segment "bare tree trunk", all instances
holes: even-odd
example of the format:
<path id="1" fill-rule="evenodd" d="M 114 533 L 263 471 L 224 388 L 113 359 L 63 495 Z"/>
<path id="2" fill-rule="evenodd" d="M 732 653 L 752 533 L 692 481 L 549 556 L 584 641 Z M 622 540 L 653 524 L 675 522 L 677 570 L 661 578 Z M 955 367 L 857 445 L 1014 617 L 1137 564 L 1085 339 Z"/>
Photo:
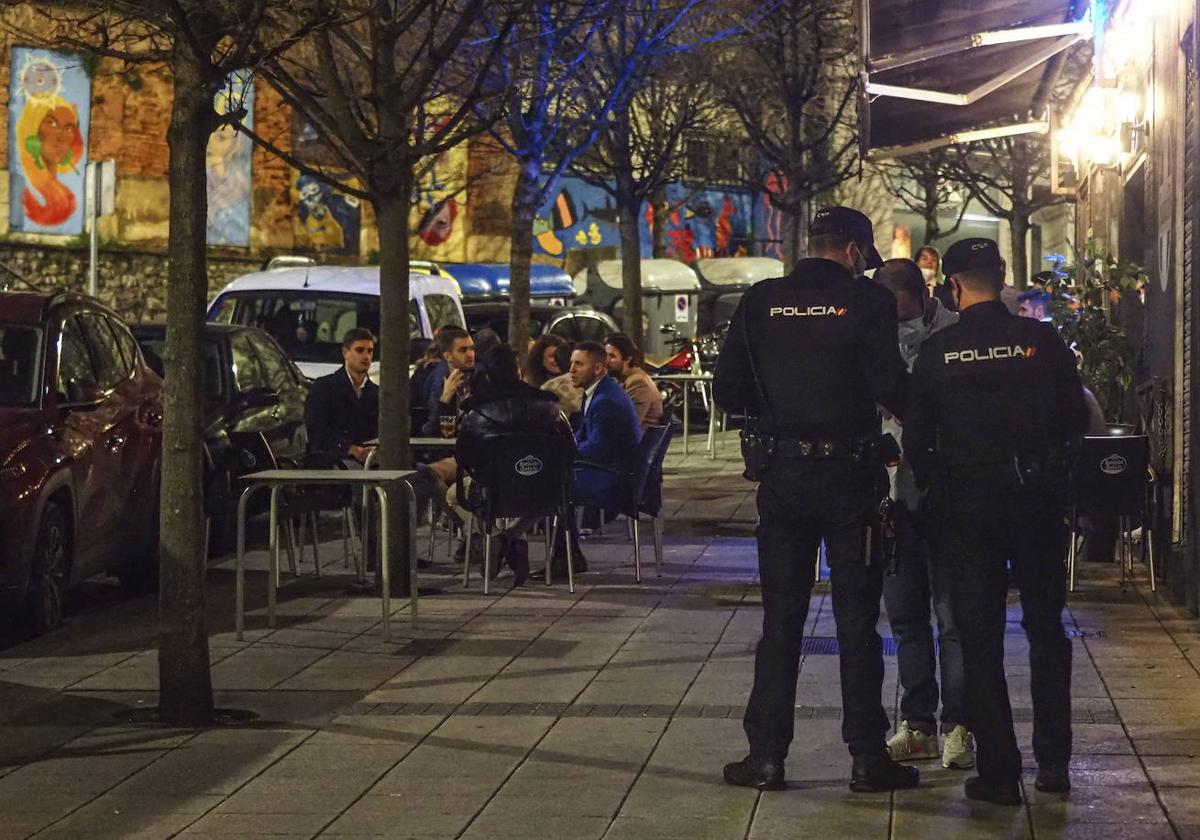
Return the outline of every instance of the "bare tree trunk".
<path id="1" fill-rule="evenodd" d="M 652 253 L 655 258 L 663 258 L 667 257 L 666 234 L 666 227 L 670 211 L 670 203 L 664 186 L 655 191 L 651 198 L 651 205 L 653 209 L 652 241 Z"/>
<path id="2" fill-rule="evenodd" d="M 207 289 L 206 244 L 206 144 L 213 128 L 213 86 L 183 60 L 174 63 L 174 95 L 167 139 L 169 146 L 169 269 L 168 280 L 160 530 L 159 709 L 164 723 L 194 727 L 210 723 L 214 706 L 206 621 L 205 513 L 202 483 L 203 393 L 202 337 Z"/>
<path id="3" fill-rule="evenodd" d="M 798 212 L 790 212 L 785 210 L 782 214 L 783 221 L 782 230 L 783 235 L 782 252 L 785 272 L 790 272 L 805 254 L 807 237 L 803 235 L 805 222 L 804 218 Z"/>
<path id="4" fill-rule="evenodd" d="M 1023 211 L 1014 209 L 1010 222 L 1012 263 L 1010 269 L 1015 286 L 1021 290 L 1026 289 L 1028 284 L 1028 254 L 1027 239 L 1030 228 L 1029 215 Z"/>
<path id="5" fill-rule="evenodd" d="M 382 469 L 406 469 L 412 464 L 408 444 L 410 432 L 409 423 L 408 360 L 410 343 L 409 324 L 410 291 L 409 274 L 409 199 L 411 183 L 410 178 L 400 178 L 402 184 L 385 194 L 380 194 L 375 203 L 380 239 L 380 343 L 382 355 L 379 374 L 380 396 L 379 432 L 380 436 L 379 462 Z"/>
<path id="6" fill-rule="evenodd" d="M 409 403 L 409 358 L 410 346 L 409 321 L 410 293 L 409 270 L 409 214 L 412 185 L 411 170 L 396 174 L 395 181 L 377 194 L 374 206 L 377 215 L 380 241 L 380 344 L 383 355 L 380 366 L 379 462 L 381 469 L 406 469 L 411 467 Z M 403 505 L 393 504 L 389 520 L 395 564 L 391 570 L 392 595 L 407 597 L 410 593 L 408 566 L 417 559 L 407 555 L 407 518 L 400 515 Z"/>
<path id="7" fill-rule="evenodd" d="M 616 177 L 622 273 L 623 302 L 625 315 L 623 329 L 632 337 L 639 347 L 644 349 L 647 345 L 646 331 L 644 327 L 640 235 L 638 220 L 641 204 L 633 189 L 632 179 L 619 172 Z"/>
<path id="8" fill-rule="evenodd" d="M 939 207 L 937 186 L 938 182 L 936 175 L 927 177 L 922 186 L 924 199 L 923 214 L 925 225 L 924 246 L 932 246 L 940 236 L 941 232 L 939 214 Z"/>
<path id="9" fill-rule="evenodd" d="M 511 219 L 510 293 L 508 340 L 513 349 L 523 356 L 527 349 L 530 337 L 530 280 L 533 245 L 533 221 L 538 208 L 538 188 L 541 177 L 541 163 L 537 160 L 527 160 L 520 163 L 511 208 Z"/>

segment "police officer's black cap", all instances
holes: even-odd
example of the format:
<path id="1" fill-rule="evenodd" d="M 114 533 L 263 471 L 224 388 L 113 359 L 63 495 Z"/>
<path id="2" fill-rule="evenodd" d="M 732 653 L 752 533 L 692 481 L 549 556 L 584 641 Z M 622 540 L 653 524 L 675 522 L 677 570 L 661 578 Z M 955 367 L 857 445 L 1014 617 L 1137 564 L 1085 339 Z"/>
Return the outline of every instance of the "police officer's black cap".
<path id="1" fill-rule="evenodd" d="M 851 208 L 839 206 L 823 207 L 815 213 L 809 228 L 809 236 L 828 235 L 838 235 L 848 237 L 860 248 L 867 262 L 866 269 L 876 269 L 881 267 L 884 262 L 874 244 L 873 228 L 870 219 L 862 213 Z"/>
<path id="2" fill-rule="evenodd" d="M 999 267 L 1004 263 L 995 240 L 984 238 L 966 238 L 955 243 L 946 251 L 942 261 L 942 269 L 945 276 L 950 277 L 956 274 L 972 270 Z"/>

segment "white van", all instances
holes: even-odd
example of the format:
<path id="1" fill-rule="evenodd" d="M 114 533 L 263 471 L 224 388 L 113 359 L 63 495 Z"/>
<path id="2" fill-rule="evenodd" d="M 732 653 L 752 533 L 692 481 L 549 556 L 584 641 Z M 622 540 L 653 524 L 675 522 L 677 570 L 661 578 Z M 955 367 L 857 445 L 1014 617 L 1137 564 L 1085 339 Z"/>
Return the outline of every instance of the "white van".
<path id="1" fill-rule="evenodd" d="M 341 340 L 348 330 L 364 326 L 378 336 L 380 324 L 379 267 L 300 266 L 268 270 L 243 276 L 226 285 L 209 307 L 208 320 L 219 323 L 252 325 L 268 331 L 308 378 L 315 378 L 332 372 L 342 365 Z M 430 339 L 436 329 L 446 325 L 465 326 L 458 284 L 452 278 L 414 273 L 410 274 L 409 332 L 412 339 Z M 371 375 L 377 374 L 382 349 L 378 347 Z"/>

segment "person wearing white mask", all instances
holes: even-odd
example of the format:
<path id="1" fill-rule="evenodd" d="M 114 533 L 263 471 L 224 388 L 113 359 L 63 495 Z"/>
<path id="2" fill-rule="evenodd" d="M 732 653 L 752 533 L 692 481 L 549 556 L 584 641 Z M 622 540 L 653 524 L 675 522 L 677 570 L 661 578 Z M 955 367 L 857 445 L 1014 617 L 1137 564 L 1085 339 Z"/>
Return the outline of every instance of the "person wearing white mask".
<path id="1" fill-rule="evenodd" d="M 887 744 L 892 759 L 899 761 L 939 758 L 946 768 L 967 769 L 975 764 L 973 737 L 965 726 L 965 692 L 961 646 L 944 578 L 934 566 L 925 539 L 925 526 L 917 510 L 920 496 L 909 462 L 903 458 L 898 467 L 890 469 L 891 497 L 896 505 L 896 540 L 894 573 L 884 578 L 884 601 L 897 646 L 897 658 L 902 694 L 899 725 Z M 924 292 L 929 270 L 908 259 L 892 259 L 876 272 L 874 279 L 896 295 L 901 355 L 911 371 L 923 343 L 934 333 L 957 322 L 958 315 Z M 901 427 L 894 417 L 884 415 L 883 430 L 902 442 Z M 931 605 L 939 629 L 936 657 L 931 623 Z M 941 702 L 940 728 L 945 740 L 939 750 L 938 719 L 939 693 Z M 940 693 L 938 678 L 939 664 L 941 673 Z"/>
<path id="2" fill-rule="evenodd" d="M 930 296 L 933 296 L 939 281 L 940 259 L 940 252 L 932 246 L 924 246 L 917 252 L 916 263 L 919 267 Z"/>

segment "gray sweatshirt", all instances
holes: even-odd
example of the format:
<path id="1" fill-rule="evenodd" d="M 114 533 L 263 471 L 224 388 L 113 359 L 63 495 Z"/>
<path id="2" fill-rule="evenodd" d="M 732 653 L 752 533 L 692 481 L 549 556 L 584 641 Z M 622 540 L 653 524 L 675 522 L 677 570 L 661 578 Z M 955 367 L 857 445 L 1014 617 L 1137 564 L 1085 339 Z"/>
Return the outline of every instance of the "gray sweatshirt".
<path id="1" fill-rule="evenodd" d="M 923 317 L 901 322 L 898 331 L 901 354 L 910 372 L 919 354 L 921 346 L 931 335 L 957 322 L 960 315 L 947 309 L 935 298 L 929 298 Z M 915 510 L 920 497 L 909 461 L 905 457 L 898 467 L 889 469 L 892 499 L 903 503 L 911 510 Z M 903 449 L 902 428 L 896 418 L 885 411 L 883 415 L 883 432 L 892 434 Z"/>

